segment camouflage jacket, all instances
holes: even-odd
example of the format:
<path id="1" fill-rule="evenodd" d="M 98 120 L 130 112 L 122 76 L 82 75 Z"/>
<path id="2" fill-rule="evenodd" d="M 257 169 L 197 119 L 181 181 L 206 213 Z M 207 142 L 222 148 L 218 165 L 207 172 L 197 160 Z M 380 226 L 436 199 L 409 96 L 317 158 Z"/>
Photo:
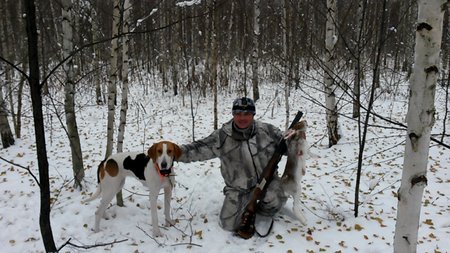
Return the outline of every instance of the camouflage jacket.
<path id="1" fill-rule="evenodd" d="M 180 145 L 183 152 L 178 162 L 190 162 L 207 160 L 215 158 L 219 158 L 221 163 L 221 173 L 224 179 L 226 185 L 224 191 L 229 190 L 236 190 L 242 192 L 249 192 L 257 183 L 262 171 L 267 164 L 275 150 L 276 145 L 282 136 L 282 132 L 275 126 L 255 120 L 251 133 L 250 138 L 245 140 L 238 140 L 233 137 L 233 123 L 231 119 L 219 129 L 214 131 L 212 134 L 205 138 L 186 145 Z"/>

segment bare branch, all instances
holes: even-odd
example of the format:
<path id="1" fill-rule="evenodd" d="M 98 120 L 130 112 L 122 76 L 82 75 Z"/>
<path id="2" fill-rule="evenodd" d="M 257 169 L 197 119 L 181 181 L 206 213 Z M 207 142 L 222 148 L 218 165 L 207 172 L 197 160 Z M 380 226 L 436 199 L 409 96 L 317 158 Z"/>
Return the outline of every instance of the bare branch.
<path id="1" fill-rule="evenodd" d="M 87 249 L 89 249 L 99 247 L 108 246 L 123 242 L 128 241 L 128 239 L 116 240 L 112 241 L 114 242 L 102 243 L 97 243 L 93 245 L 77 245 L 70 242 L 71 241 L 71 237 L 67 242 L 62 245 L 58 250 L 59 253 L 63 247 L 64 248 L 67 245 L 69 245 L 76 248 Z"/>
<path id="2" fill-rule="evenodd" d="M 23 169 L 27 170 L 30 175 L 31 175 L 38 185 L 39 187 L 40 185 L 39 180 L 37 178 L 31 171 L 29 167 L 26 167 L 15 163 L 11 161 L 7 160 L 4 158 L 0 156 L 0 160 L 2 160 L 6 162 L 22 169 Z"/>

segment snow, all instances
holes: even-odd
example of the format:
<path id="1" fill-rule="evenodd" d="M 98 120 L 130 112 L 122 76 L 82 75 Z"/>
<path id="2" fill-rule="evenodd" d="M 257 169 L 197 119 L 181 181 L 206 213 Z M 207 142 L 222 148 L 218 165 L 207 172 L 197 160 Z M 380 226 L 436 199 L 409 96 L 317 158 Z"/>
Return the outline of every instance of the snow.
<path id="1" fill-rule="evenodd" d="M 190 1 L 185 1 L 177 2 L 175 5 L 179 7 L 189 7 L 194 5 L 198 5 L 201 4 L 201 0 L 194 0 Z"/>
<path id="2" fill-rule="evenodd" d="M 392 252 L 397 203 L 396 192 L 399 187 L 403 162 L 405 132 L 391 128 L 370 128 L 364 158 L 361 184 L 359 216 L 355 219 L 353 210 L 358 148 L 357 123 L 345 117 L 339 117 L 342 137 L 338 145 L 328 149 L 323 109 L 307 100 L 301 90 L 293 90 L 290 99 L 292 119 L 298 110 L 304 111 L 309 124 L 308 141 L 311 145 L 306 174 L 303 178 L 303 209 L 308 224 L 304 226 L 294 218 L 291 198 L 276 217 L 272 232 L 265 238 L 256 236 L 246 241 L 220 228 L 218 218 L 223 198 L 223 184 L 217 159 L 187 164 L 179 163 L 175 165 L 177 183 L 172 202 L 172 215 L 178 222 L 174 227 L 162 228 L 163 237 L 153 238 L 147 190 L 136 180 L 129 178 L 125 184 L 124 197 L 125 207 L 117 207 L 114 200 L 107 212 L 111 219 L 101 221 L 101 232 L 92 232 L 98 199 L 86 204 L 81 203 L 96 187 L 96 167 L 103 158 L 106 144 L 106 129 L 107 107 L 95 105 L 92 94 L 79 96 L 80 106 L 77 116 L 86 171 L 85 188 L 81 192 L 73 188 L 69 145 L 64 131 L 54 115 L 46 114 L 45 120 L 52 198 L 51 223 L 56 244 L 58 248 L 68 241 L 76 245 L 105 245 L 86 249 L 66 245 L 60 252 L 294 252 Z M 124 151 L 144 151 L 153 143 L 163 139 L 186 144 L 192 140 L 192 120 L 188 97 L 174 96 L 152 87 L 146 95 L 138 85 L 133 84 L 131 91 L 124 147 Z M 25 169 L 1 161 L 0 178 L 0 227 L 0 244 L 4 253 L 44 252 L 39 227 L 39 186 Z M 450 252 L 450 245 L 447 241 L 450 235 L 449 178 L 450 150 L 431 144 L 428 166 L 428 185 L 425 189 L 420 223 L 418 252 Z M 0 157 L 30 169 L 34 175 L 38 175 L 31 110 L 24 110 L 28 114 L 23 119 L 23 137 L 12 147 L 0 150 Z M 283 97 L 274 98 L 279 86 L 265 83 L 261 90 L 261 99 L 257 103 L 257 118 L 283 128 L 285 116 Z M 195 138 L 205 137 L 213 131 L 213 110 L 212 99 L 194 96 Z M 384 95 L 377 101 L 375 110 L 402 123 L 407 110 L 407 98 Z M 230 120 L 232 99 L 243 95 L 222 91 L 218 103 L 219 125 Z M 441 133 L 442 119 L 438 118 L 432 133 Z M 352 105 L 345 105 L 342 110 L 350 115 Z M 323 100 L 321 93 L 310 92 L 319 101 Z M 436 101 L 438 109 L 443 106 L 438 92 Z M 160 227 L 164 222 L 161 208 L 159 213 Z M 388 125 L 378 119 L 373 124 Z M 281 173 L 285 162 L 284 157 L 280 163 Z M 162 208 L 162 195 L 157 202 Z M 50 107 L 44 112 L 49 113 L 55 109 Z"/>

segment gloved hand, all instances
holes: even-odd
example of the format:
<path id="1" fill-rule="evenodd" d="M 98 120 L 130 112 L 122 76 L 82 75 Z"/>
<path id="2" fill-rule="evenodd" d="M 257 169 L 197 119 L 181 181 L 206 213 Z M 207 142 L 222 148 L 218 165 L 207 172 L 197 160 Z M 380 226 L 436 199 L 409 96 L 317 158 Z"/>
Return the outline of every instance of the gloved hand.
<path id="1" fill-rule="evenodd" d="M 306 132 L 307 124 L 306 120 L 302 120 L 294 125 L 293 127 L 289 129 L 283 134 L 283 138 L 286 140 L 293 138 L 294 136 L 297 138 L 306 139 Z"/>

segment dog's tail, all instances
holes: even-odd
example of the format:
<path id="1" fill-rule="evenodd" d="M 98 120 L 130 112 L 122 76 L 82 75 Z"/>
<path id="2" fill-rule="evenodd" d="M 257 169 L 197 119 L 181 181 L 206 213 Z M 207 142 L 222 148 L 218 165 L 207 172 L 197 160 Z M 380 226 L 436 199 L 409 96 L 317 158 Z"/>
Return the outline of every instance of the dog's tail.
<path id="1" fill-rule="evenodd" d="M 91 201 L 97 198 L 98 198 L 101 193 L 100 175 L 101 170 L 103 167 L 106 160 L 106 159 L 99 164 L 97 172 L 97 180 L 98 184 L 96 190 L 96 191 L 92 196 L 87 199 L 83 201 L 82 202 L 82 203 L 86 203 Z"/>
<path id="2" fill-rule="evenodd" d="M 91 201 L 97 198 L 98 198 L 101 193 L 101 185 L 99 184 L 98 183 L 96 191 L 92 196 L 87 199 L 82 201 L 83 204 Z"/>

